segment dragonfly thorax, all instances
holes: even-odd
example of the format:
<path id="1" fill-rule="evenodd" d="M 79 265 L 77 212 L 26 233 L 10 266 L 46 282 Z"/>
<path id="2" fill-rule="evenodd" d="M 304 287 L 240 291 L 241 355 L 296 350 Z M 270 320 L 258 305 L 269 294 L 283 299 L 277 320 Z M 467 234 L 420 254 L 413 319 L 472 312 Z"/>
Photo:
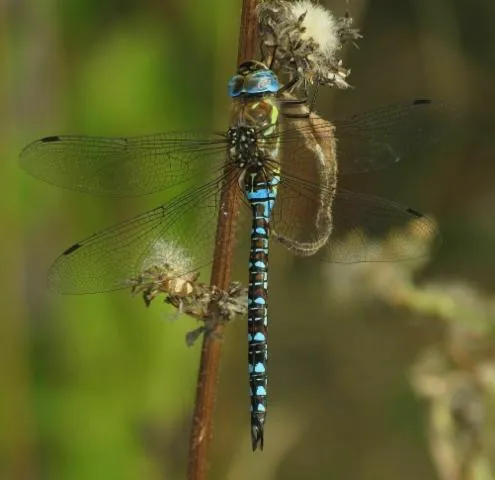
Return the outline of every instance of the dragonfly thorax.
<path id="1" fill-rule="evenodd" d="M 229 147 L 228 151 L 230 159 L 240 168 L 245 168 L 253 166 L 260 167 L 263 165 L 264 153 L 261 146 L 258 141 L 259 135 L 254 127 L 237 126 L 229 129 L 227 133 L 227 137 L 229 142 Z"/>

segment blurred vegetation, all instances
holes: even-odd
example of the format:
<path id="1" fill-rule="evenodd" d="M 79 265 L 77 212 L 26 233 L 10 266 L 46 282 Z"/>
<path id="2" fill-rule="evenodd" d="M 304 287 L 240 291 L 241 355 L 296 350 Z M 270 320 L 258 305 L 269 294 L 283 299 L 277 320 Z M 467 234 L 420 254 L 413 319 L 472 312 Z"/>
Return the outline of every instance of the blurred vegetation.
<path id="1" fill-rule="evenodd" d="M 183 336 L 197 325 L 193 319 L 167 322 L 173 311 L 157 303 L 148 309 L 126 293 L 60 298 L 46 290 L 44 278 L 51 262 L 65 247 L 92 232 L 160 203 L 160 195 L 129 201 L 110 202 L 52 188 L 24 175 L 17 166 L 17 154 L 29 140 L 51 134 L 138 134 L 179 129 L 226 128 L 229 104 L 225 83 L 235 68 L 240 2 L 177 0 L 33 2 L 8 0 L 0 3 L 0 88 L 2 231 L 0 354 L 0 478 L 99 479 L 184 478 L 199 347 L 187 348 Z M 428 395 L 415 376 L 426 352 L 435 346 L 435 380 L 448 386 L 451 372 L 461 373 L 477 401 L 489 388 L 481 385 L 472 365 L 453 360 L 449 339 L 454 330 L 441 304 L 468 320 L 468 338 L 474 320 L 488 323 L 480 338 L 483 354 L 475 365 L 490 366 L 495 227 L 493 220 L 495 156 L 493 137 L 495 4 L 490 0 L 403 0 L 353 0 L 349 6 L 364 36 L 359 50 L 349 49 L 345 64 L 353 68 L 349 81 L 355 88 L 345 92 L 322 92 L 317 109 L 326 118 L 421 96 L 440 98 L 459 110 L 467 122 L 466 132 L 447 149 L 382 173 L 358 177 L 354 186 L 435 214 L 443 231 L 444 245 L 434 259 L 411 277 L 409 295 L 396 302 L 378 292 L 374 276 L 343 303 L 334 287 L 346 279 L 340 272 L 332 283 L 322 271 L 320 258 L 296 259 L 275 249 L 271 257 L 270 362 L 270 412 L 267 423 L 265 452 L 253 456 L 249 446 L 245 326 L 243 320 L 229 326 L 221 374 L 210 478 L 421 480 L 441 478 L 431 430 L 434 397 L 423 400 L 413 391 Z M 234 279 L 246 280 L 245 257 L 239 257 Z M 328 2 L 340 15 L 347 7 L 345 0 Z M 493 416 L 493 399 L 483 398 L 488 420 Z M 389 277 L 388 283 L 397 294 L 401 282 Z M 465 333 L 455 337 L 462 346 L 467 342 Z M 490 422 L 479 427 L 484 438 Z M 424 293 L 423 285 L 438 285 Z"/>

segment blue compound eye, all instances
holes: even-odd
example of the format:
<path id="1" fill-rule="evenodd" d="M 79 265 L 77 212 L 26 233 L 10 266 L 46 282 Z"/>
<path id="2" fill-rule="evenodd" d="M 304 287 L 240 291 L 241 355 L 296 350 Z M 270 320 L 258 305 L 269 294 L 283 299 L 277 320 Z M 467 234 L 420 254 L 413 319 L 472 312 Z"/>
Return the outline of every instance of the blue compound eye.
<path id="1" fill-rule="evenodd" d="M 275 74 L 270 70 L 261 70 L 252 73 L 246 77 L 245 84 L 245 89 L 246 93 L 250 94 L 269 93 L 276 93 L 280 88 L 278 80 Z"/>
<path id="2" fill-rule="evenodd" d="M 244 87 L 244 79 L 245 77 L 241 75 L 234 75 L 230 80 L 228 84 L 228 93 L 230 97 L 236 97 L 245 92 Z"/>

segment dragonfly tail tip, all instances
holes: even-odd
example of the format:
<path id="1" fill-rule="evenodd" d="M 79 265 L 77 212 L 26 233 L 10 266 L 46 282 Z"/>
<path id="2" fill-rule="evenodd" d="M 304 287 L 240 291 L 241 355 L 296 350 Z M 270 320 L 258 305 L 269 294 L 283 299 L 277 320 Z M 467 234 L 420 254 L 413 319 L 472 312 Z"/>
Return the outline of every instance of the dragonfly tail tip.
<path id="1" fill-rule="evenodd" d="M 258 422 L 254 423 L 253 423 L 251 432 L 252 446 L 252 450 L 254 451 L 258 449 L 258 447 L 261 451 L 263 450 L 264 440 L 264 433 L 263 426 Z"/>

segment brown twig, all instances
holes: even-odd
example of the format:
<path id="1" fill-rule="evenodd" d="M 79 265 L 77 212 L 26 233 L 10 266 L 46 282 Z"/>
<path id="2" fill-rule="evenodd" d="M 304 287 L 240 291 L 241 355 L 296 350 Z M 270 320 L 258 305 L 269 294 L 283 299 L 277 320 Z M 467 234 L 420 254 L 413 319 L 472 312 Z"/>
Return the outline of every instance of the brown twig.
<path id="1" fill-rule="evenodd" d="M 224 327 L 220 321 L 210 335 L 204 335 L 203 340 L 197 384 L 195 408 L 193 418 L 190 438 L 189 453 L 188 476 L 189 480 L 201 480 L 206 478 L 207 466 L 207 457 L 212 434 L 213 417 L 221 350 L 221 339 Z M 217 231 L 211 278 L 211 284 L 225 290 L 228 287 L 235 243 L 235 230 L 238 208 L 238 195 L 237 182 L 229 178 L 224 184 L 221 196 L 217 227 Z M 257 0 L 243 0 L 238 57 L 238 64 L 255 57 L 257 46 L 257 20 L 255 12 Z"/>

